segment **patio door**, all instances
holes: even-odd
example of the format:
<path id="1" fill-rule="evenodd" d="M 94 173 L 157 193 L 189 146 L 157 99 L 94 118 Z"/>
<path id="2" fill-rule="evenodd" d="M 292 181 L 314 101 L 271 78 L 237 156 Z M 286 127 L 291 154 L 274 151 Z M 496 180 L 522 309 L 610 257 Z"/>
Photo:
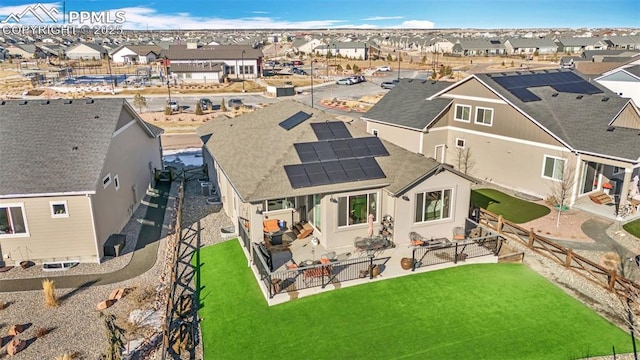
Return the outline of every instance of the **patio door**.
<path id="1" fill-rule="evenodd" d="M 434 151 L 434 156 L 435 160 L 441 163 L 444 163 L 445 161 L 445 148 L 446 148 L 445 144 L 439 144 L 441 145 L 436 145 Z"/>
<path id="2" fill-rule="evenodd" d="M 581 175 L 580 188 L 580 195 L 585 194 L 597 189 L 599 184 L 598 183 L 604 165 L 594 162 L 583 162 L 583 166 Z"/>

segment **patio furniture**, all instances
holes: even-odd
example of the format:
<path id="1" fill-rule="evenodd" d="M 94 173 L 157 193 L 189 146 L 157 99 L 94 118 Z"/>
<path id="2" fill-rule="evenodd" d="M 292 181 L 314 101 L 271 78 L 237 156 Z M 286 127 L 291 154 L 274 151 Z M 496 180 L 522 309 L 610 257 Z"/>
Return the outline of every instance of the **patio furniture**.
<path id="1" fill-rule="evenodd" d="M 386 249 L 387 248 L 391 247 L 391 243 L 383 237 L 379 236 L 374 237 L 360 238 L 358 237 L 354 243 L 354 245 L 357 251 L 363 253 L 367 252 L 367 255 L 373 255 Z"/>
<path id="2" fill-rule="evenodd" d="M 465 231 L 463 227 L 457 226 L 459 227 L 454 227 L 453 232 L 453 239 L 454 241 L 459 240 L 464 240 L 465 238 Z"/>
<path id="3" fill-rule="evenodd" d="M 589 195 L 589 198 L 594 202 L 598 204 L 606 204 L 611 203 L 613 202 L 612 198 L 608 195 L 601 191 L 597 191 Z"/>

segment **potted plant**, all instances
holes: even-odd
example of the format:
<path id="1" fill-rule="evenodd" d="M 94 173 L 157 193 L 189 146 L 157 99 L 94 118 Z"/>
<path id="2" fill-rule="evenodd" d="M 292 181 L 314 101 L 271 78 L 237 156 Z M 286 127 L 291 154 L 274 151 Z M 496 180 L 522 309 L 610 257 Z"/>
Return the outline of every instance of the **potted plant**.
<path id="1" fill-rule="evenodd" d="M 605 182 L 607 183 L 603 183 L 602 187 L 605 194 L 609 195 L 610 192 L 613 187 L 611 183 L 609 182 Z"/>

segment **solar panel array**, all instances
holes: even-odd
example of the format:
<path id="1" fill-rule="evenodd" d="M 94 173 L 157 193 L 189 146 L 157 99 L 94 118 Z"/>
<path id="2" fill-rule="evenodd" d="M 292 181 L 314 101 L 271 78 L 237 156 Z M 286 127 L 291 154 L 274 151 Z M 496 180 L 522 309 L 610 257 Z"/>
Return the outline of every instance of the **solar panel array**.
<path id="1" fill-rule="evenodd" d="M 492 76 L 493 80 L 524 102 L 528 102 L 542 100 L 537 96 L 527 88 L 545 86 L 550 86 L 559 92 L 583 94 L 593 94 L 602 93 L 603 91 L 574 73 L 566 71 L 566 72 L 539 73 L 531 74 L 524 74 L 501 76 Z"/>
<path id="2" fill-rule="evenodd" d="M 321 162 L 354 158 L 381 156 L 386 156 L 390 155 L 378 137 L 366 137 L 364 138 L 355 138 L 334 140 L 305 143 L 296 143 L 294 146 L 302 163 Z"/>
<path id="3" fill-rule="evenodd" d="M 298 125 L 312 116 L 311 114 L 306 113 L 302 111 L 299 111 L 299 112 L 291 116 L 278 124 L 287 131 Z"/>
<path id="4" fill-rule="evenodd" d="M 386 177 L 376 160 L 372 157 L 367 157 L 363 158 L 339 160 L 324 162 L 307 163 L 292 165 L 285 165 L 285 170 L 293 188 L 299 188 L 365 180 L 377 179 Z"/>
<path id="5" fill-rule="evenodd" d="M 312 128 L 315 133 L 318 140 L 346 139 L 352 137 L 345 125 L 345 123 L 340 121 L 334 121 L 336 122 L 314 123 L 311 124 Z"/>

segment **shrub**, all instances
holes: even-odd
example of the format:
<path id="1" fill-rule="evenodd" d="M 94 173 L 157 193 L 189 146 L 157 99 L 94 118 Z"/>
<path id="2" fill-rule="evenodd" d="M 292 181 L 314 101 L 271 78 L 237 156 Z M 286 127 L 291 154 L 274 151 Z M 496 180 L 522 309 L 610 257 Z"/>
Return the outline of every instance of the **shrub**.
<path id="1" fill-rule="evenodd" d="M 7 308 L 8 306 L 8 304 L 4 302 L 0 302 L 0 310 L 3 310 Z"/>
<path id="2" fill-rule="evenodd" d="M 55 294 L 55 282 L 48 279 L 46 279 L 42 281 L 42 285 L 45 298 L 45 304 L 50 307 L 55 307 L 59 305 L 58 299 L 57 298 Z"/>
<path id="3" fill-rule="evenodd" d="M 195 110 L 195 114 L 198 115 L 202 115 L 203 113 L 202 108 L 200 102 L 197 102 L 196 105 Z"/>
<path id="4" fill-rule="evenodd" d="M 352 69 L 350 64 L 347 64 L 345 68 L 347 69 L 345 70 L 351 70 Z"/>
<path id="5" fill-rule="evenodd" d="M 131 296 L 132 301 L 135 303 L 138 308 L 144 308 L 151 302 L 155 301 L 157 293 L 155 289 L 149 285 L 145 287 L 139 287 L 134 290 Z"/>
<path id="6" fill-rule="evenodd" d="M 166 106 L 164 112 L 165 115 L 172 115 L 173 113 L 170 107 L 168 106 Z"/>
<path id="7" fill-rule="evenodd" d="M 39 327 L 36 332 L 36 336 L 37 338 L 41 338 L 45 336 L 50 332 L 51 332 L 51 329 L 43 327 Z"/>

